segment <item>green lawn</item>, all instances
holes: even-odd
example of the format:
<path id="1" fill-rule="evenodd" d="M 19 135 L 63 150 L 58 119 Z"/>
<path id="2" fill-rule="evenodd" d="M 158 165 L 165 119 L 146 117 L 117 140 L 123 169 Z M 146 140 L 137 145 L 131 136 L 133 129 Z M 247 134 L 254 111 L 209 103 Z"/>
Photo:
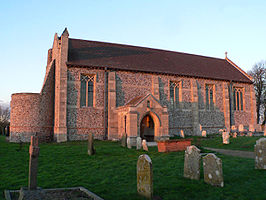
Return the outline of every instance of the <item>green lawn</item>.
<path id="1" fill-rule="evenodd" d="M 43 188 L 53 188 L 82 186 L 95 193 L 105 199 L 142 199 L 137 195 L 136 188 L 136 165 L 138 156 L 146 152 L 123 148 L 117 142 L 103 141 L 95 141 L 96 155 L 90 156 L 87 155 L 87 144 L 84 140 L 83 142 L 70 142 L 58 144 L 54 143 L 40 145 L 39 167 L 38 174 L 38 185 Z M 183 172 L 184 152 L 158 153 L 156 147 L 152 147 L 147 154 L 151 157 L 153 163 L 154 185 L 154 194 L 164 199 L 202 199 L 206 200 L 225 199 L 266 199 L 266 171 L 258 170 L 254 170 L 254 160 L 221 155 L 217 154 L 223 160 L 223 169 L 225 188 L 219 188 L 204 184 L 202 172 L 200 181 L 195 181 L 183 178 Z M 4 189 L 18 189 L 22 186 L 27 186 L 28 166 L 28 160 L 29 156 L 28 152 L 29 144 L 24 144 L 21 151 L 19 151 L 19 145 L 5 142 L 5 138 L 1 135 L 0 140 L 0 185 L 1 199 Z"/>
<path id="2" fill-rule="evenodd" d="M 197 142 L 203 147 L 210 147 L 224 149 L 240 150 L 245 151 L 254 151 L 254 145 L 256 144 L 256 140 L 257 140 L 263 137 L 248 137 L 244 136 L 235 138 L 230 137 L 230 144 L 223 144 L 221 135 L 216 137 L 208 138 L 207 139 L 203 138 L 194 138 L 194 141 L 201 140 Z"/>

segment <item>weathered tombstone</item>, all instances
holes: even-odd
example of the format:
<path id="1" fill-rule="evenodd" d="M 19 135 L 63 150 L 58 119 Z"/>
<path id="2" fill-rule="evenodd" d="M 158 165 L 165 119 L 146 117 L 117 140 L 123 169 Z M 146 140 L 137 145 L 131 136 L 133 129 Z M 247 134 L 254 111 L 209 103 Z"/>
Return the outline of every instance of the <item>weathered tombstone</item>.
<path id="1" fill-rule="evenodd" d="M 237 133 L 235 133 L 237 132 L 233 133 L 233 138 L 237 138 Z"/>
<path id="2" fill-rule="evenodd" d="M 256 144 L 254 149 L 255 151 L 255 169 L 265 169 L 266 171 L 266 138 L 260 138 L 260 139 L 256 141 Z"/>
<path id="3" fill-rule="evenodd" d="M 264 136 L 266 136 L 266 126 L 265 124 L 264 131 Z"/>
<path id="4" fill-rule="evenodd" d="M 137 137 L 136 145 L 136 149 L 139 150 L 142 148 L 142 141 L 141 137 Z"/>
<path id="5" fill-rule="evenodd" d="M 202 126 L 203 125 L 199 124 L 199 130 L 202 131 Z"/>
<path id="6" fill-rule="evenodd" d="M 238 128 L 239 133 L 240 132 L 244 132 L 244 128 L 243 124 L 240 124 Z"/>
<path id="7" fill-rule="evenodd" d="M 181 138 L 185 138 L 185 135 L 183 130 L 180 130 L 180 136 Z"/>
<path id="8" fill-rule="evenodd" d="M 237 126 L 233 125 L 231 126 L 231 130 L 233 133 L 236 132 L 236 127 Z"/>
<path id="9" fill-rule="evenodd" d="M 132 148 L 130 139 L 131 138 L 127 137 L 127 146 L 130 150 Z"/>
<path id="10" fill-rule="evenodd" d="M 145 139 L 144 140 L 143 138 L 142 143 L 143 150 L 148 151 L 148 148 L 147 143 Z"/>
<path id="11" fill-rule="evenodd" d="M 95 154 L 94 143 L 94 135 L 91 133 L 89 133 L 88 136 L 88 155 L 92 155 Z"/>
<path id="12" fill-rule="evenodd" d="M 199 180 L 200 178 L 200 161 L 201 157 L 200 155 L 200 151 L 196 146 L 192 145 L 193 146 L 188 146 L 185 152 L 184 167 L 184 177 L 188 178 L 193 179 Z"/>
<path id="13" fill-rule="evenodd" d="M 224 130 L 223 129 L 219 129 L 219 132 L 221 135 Z"/>
<path id="14" fill-rule="evenodd" d="M 255 132 L 255 129 L 253 125 L 249 125 L 249 131 L 251 132 Z"/>
<path id="15" fill-rule="evenodd" d="M 202 137 L 207 137 L 207 134 L 205 130 L 203 131 L 202 132 Z"/>
<path id="16" fill-rule="evenodd" d="M 152 162 L 149 156 L 145 154 L 139 156 L 137 164 L 137 190 L 139 194 L 147 198 L 151 199 L 153 196 L 153 175 L 152 166 Z"/>
<path id="17" fill-rule="evenodd" d="M 223 144 L 229 144 L 230 143 L 229 138 L 230 140 L 230 136 L 228 132 L 223 132 L 222 135 L 223 140 Z"/>
<path id="18" fill-rule="evenodd" d="M 122 136 L 121 141 L 121 145 L 122 147 L 126 147 L 127 145 L 127 135 L 125 132 Z"/>
<path id="19" fill-rule="evenodd" d="M 38 162 L 39 151 L 38 142 L 38 137 L 36 136 L 31 136 L 31 144 L 29 150 L 30 157 L 29 162 L 29 169 L 28 188 L 29 190 L 33 190 L 37 189 L 37 180 Z"/>
<path id="20" fill-rule="evenodd" d="M 247 136 L 252 137 L 253 135 L 253 133 L 252 132 L 248 132 Z"/>
<path id="21" fill-rule="evenodd" d="M 203 156 L 203 163 L 204 177 L 204 181 L 209 184 L 214 186 L 223 187 L 224 187 L 223 175 L 222 168 L 222 162 L 220 158 L 218 158 L 215 154 L 209 153 L 211 154 L 207 154 L 204 158 Z"/>

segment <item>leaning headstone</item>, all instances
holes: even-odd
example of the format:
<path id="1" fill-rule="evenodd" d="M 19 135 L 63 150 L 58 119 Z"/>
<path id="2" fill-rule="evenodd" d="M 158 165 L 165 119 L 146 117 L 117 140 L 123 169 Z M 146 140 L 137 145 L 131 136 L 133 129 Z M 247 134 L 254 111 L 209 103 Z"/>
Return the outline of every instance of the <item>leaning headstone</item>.
<path id="1" fill-rule="evenodd" d="M 145 139 L 144 140 L 143 138 L 142 143 L 143 150 L 148 151 L 148 148 L 147 143 Z"/>
<path id="2" fill-rule="evenodd" d="M 260 139 L 256 141 L 256 144 L 254 149 L 255 151 L 255 169 L 265 169 L 266 171 L 266 138 L 260 138 Z"/>
<path id="3" fill-rule="evenodd" d="M 207 137 L 207 134 L 205 130 L 203 131 L 202 132 L 202 137 Z"/>
<path id="4" fill-rule="evenodd" d="M 130 139 L 131 138 L 127 137 L 127 146 L 130 150 L 132 148 Z"/>
<path id="5" fill-rule="evenodd" d="M 31 136 L 31 144 L 29 150 L 30 157 L 29 162 L 29 168 L 28 189 L 31 190 L 36 190 L 37 188 L 37 180 L 38 162 L 39 151 L 38 142 L 38 137 L 36 136 Z"/>
<path id="6" fill-rule="evenodd" d="M 88 155 L 91 155 L 95 154 L 94 143 L 94 137 L 92 133 L 89 133 L 88 138 Z"/>
<path id="7" fill-rule="evenodd" d="M 230 136 L 228 132 L 223 132 L 222 135 L 223 140 L 223 144 L 229 144 L 230 143 L 229 139 L 230 141 Z"/>
<path id="8" fill-rule="evenodd" d="M 192 145 L 193 146 L 188 146 L 185 152 L 184 167 L 184 177 L 188 178 L 193 179 L 199 180 L 200 178 L 200 161 L 201 157 L 200 155 L 200 151 L 196 146 Z"/>
<path id="9" fill-rule="evenodd" d="M 180 136 L 181 138 L 185 138 L 185 135 L 183 130 L 180 130 Z"/>
<path id="10" fill-rule="evenodd" d="M 142 148 L 142 141 L 141 137 L 137 137 L 136 145 L 136 149 L 139 150 Z"/>
<path id="11" fill-rule="evenodd" d="M 209 153 L 211 154 L 207 154 L 204 158 L 203 156 L 203 162 L 204 180 L 205 182 L 211 185 L 220 187 L 224 187 L 223 175 L 222 168 L 222 162 L 220 158 L 218 158 L 215 154 Z"/>
<path id="12" fill-rule="evenodd" d="M 139 156 L 137 164 L 137 190 L 140 195 L 150 199 L 153 197 L 153 175 L 152 166 L 152 162 L 149 156 L 145 154 Z"/>
<path id="13" fill-rule="evenodd" d="M 122 147 L 126 147 L 127 145 L 127 134 L 126 133 L 122 135 L 121 141 L 121 145 Z"/>

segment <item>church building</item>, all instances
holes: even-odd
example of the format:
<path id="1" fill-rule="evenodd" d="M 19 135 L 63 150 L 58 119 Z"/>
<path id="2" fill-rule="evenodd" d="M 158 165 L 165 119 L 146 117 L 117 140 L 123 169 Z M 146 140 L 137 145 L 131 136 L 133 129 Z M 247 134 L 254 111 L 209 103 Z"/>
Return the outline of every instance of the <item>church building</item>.
<path id="1" fill-rule="evenodd" d="M 242 124 L 246 129 L 256 126 L 256 100 L 251 78 L 240 68 L 228 58 L 222 59 L 157 49 L 69 38 L 69 34 L 66 28 L 60 37 L 55 34 L 52 48 L 48 50 L 48 54 L 45 78 L 40 93 L 17 93 L 12 95 L 11 103 L 10 142 L 30 142 L 30 136 L 36 134 L 44 141 L 53 141 L 62 142 L 76 140 L 86 140 L 89 133 L 93 133 L 95 138 L 113 140 L 120 139 L 124 133 L 130 138 L 130 142 L 134 145 L 138 136 L 149 141 L 167 139 L 171 136 L 180 134 L 181 129 L 187 135 L 201 135 L 201 131 L 205 130 L 208 134 L 214 134 L 225 127 L 229 132 L 232 127 Z"/>

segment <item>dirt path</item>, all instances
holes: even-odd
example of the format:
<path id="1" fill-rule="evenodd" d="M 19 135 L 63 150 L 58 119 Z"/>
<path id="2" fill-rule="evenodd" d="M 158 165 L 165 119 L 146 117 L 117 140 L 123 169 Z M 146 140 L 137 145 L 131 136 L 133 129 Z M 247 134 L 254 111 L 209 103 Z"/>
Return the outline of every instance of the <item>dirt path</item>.
<path id="1" fill-rule="evenodd" d="M 202 147 L 205 149 L 217 152 L 223 154 L 233 156 L 246 158 L 250 158 L 254 159 L 255 155 L 254 156 L 254 152 L 243 151 L 235 150 L 218 149 L 216 149 L 216 148 Z"/>

